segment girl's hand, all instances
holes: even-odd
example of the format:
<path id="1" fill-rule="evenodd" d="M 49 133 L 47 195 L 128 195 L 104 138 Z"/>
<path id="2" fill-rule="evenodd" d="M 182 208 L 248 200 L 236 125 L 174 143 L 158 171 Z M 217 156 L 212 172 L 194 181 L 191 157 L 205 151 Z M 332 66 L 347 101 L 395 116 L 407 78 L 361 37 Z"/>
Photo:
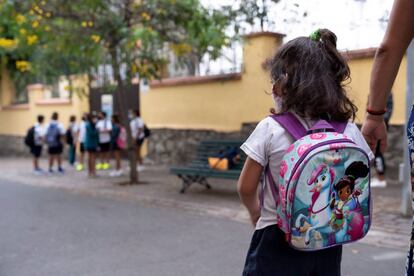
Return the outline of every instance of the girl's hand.
<path id="1" fill-rule="evenodd" d="M 364 123 L 363 123 L 361 131 L 366 141 L 374 153 L 379 140 L 380 142 L 380 149 L 382 153 L 386 150 L 387 144 L 387 132 L 385 123 L 383 117 L 374 115 L 367 114 Z"/>
<path id="2" fill-rule="evenodd" d="M 260 207 L 258 210 L 252 213 L 250 213 L 250 218 L 253 226 L 256 227 L 257 221 L 259 220 L 260 216 Z"/>

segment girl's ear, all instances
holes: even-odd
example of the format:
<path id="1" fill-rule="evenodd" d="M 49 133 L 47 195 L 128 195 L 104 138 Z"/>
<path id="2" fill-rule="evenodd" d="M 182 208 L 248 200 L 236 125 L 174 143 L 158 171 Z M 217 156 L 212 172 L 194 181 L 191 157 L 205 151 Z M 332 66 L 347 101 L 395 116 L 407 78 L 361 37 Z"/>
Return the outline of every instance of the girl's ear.
<path id="1" fill-rule="evenodd" d="M 272 93 L 276 96 L 277 96 L 281 97 L 282 95 L 282 93 L 279 85 L 275 84 L 273 84 L 272 89 Z"/>

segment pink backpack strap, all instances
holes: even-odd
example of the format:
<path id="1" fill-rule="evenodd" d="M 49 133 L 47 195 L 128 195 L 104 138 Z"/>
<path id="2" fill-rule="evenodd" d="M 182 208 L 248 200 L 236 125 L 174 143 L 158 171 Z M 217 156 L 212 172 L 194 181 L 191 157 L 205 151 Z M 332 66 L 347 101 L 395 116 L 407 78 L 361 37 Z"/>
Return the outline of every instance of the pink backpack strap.
<path id="1" fill-rule="evenodd" d="M 278 206 L 279 200 L 278 190 L 271 174 L 269 164 L 268 164 L 265 169 L 265 181 L 263 181 L 263 183 L 260 195 L 260 204 L 262 209 L 264 202 L 264 196 L 265 182 L 266 184 L 267 182 L 271 189 L 272 196 L 275 202 L 276 206 Z"/>
<path id="2" fill-rule="evenodd" d="M 272 118 L 282 126 L 295 140 L 295 141 L 298 140 L 303 137 L 307 134 L 307 130 L 306 129 L 298 119 L 296 116 L 289 112 L 286 112 L 281 114 L 276 114 L 269 116 Z"/>
<path id="3" fill-rule="evenodd" d="M 289 112 L 284 112 L 286 113 L 270 115 L 271 119 L 272 118 L 282 126 L 295 140 L 295 141 L 303 137 L 313 130 L 323 129 L 328 130 L 334 131 L 339 133 L 343 133 L 347 125 L 347 122 L 343 122 L 333 121 L 328 122 L 325 120 L 319 120 L 311 127 L 309 131 L 305 128 L 296 116 Z"/>

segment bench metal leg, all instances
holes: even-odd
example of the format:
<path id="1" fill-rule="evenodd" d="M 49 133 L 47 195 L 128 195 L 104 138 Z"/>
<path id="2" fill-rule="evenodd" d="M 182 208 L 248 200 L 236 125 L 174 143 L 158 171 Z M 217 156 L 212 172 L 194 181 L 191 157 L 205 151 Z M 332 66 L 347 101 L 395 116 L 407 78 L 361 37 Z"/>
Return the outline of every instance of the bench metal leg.
<path id="1" fill-rule="evenodd" d="M 198 181 L 198 183 L 204 186 L 208 189 L 211 189 L 211 186 L 208 182 L 206 177 L 200 177 Z"/>
<path id="2" fill-rule="evenodd" d="M 186 190 L 195 182 L 193 178 L 193 177 L 186 175 L 178 175 L 179 178 L 182 179 L 182 188 L 180 189 L 180 193 L 185 193 Z"/>
<path id="3" fill-rule="evenodd" d="M 196 176 L 182 175 L 178 175 L 179 178 L 182 179 L 182 188 L 180 189 L 180 193 L 185 193 L 186 190 L 194 183 L 199 183 L 199 184 L 204 186 L 208 189 L 211 189 L 211 186 L 207 181 L 206 177 L 202 176 Z"/>

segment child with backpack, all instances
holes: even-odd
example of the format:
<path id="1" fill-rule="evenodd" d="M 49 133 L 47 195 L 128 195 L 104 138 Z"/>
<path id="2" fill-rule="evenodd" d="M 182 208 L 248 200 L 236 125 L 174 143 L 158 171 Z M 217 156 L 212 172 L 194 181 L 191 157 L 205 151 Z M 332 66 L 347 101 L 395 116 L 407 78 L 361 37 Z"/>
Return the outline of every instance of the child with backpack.
<path id="1" fill-rule="evenodd" d="M 43 125 L 44 121 L 44 116 L 42 115 L 38 115 L 36 124 L 30 128 L 27 133 L 24 141 L 26 145 L 30 148 L 30 153 L 32 154 L 33 158 L 33 164 L 34 174 L 39 175 L 43 174 L 43 170 L 40 168 L 39 163 L 39 159 L 41 155 L 42 151 L 42 147 L 44 138 L 44 129 Z"/>
<path id="2" fill-rule="evenodd" d="M 350 76 L 349 67 L 336 48 L 337 39 L 334 33 L 326 29 L 319 29 L 309 37 L 300 37 L 292 40 L 283 45 L 269 62 L 270 76 L 273 84 L 272 93 L 275 105 L 271 115 L 260 122 L 241 148 L 248 156 L 238 183 L 238 189 L 241 200 L 248 210 L 255 229 L 245 263 L 243 275 L 288 275 L 303 276 L 307 275 L 330 276 L 341 275 L 342 244 L 359 239 L 365 235 L 370 225 L 370 210 L 369 165 L 374 157 L 356 125 L 348 121 L 354 119 L 357 109 L 347 96 L 343 84 Z M 259 197 L 257 192 L 261 182 Z M 339 182 L 344 183 L 335 186 Z"/>
<path id="3" fill-rule="evenodd" d="M 95 116 L 91 114 L 87 114 L 87 122 L 85 126 L 85 140 L 84 144 L 85 150 L 88 154 L 88 176 L 91 177 L 96 177 L 96 155 L 98 150 L 99 144 L 99 131 L 96 126 L 97 121 Z"/>
<path id="4" fill-rule="evenodd" d="M 59 117 L 57 112 L 53 112 L 50 122 L 46 128 L 45 141 L 48 147 L 49 159 L 49 174 L 54 172 L 53 168 L 55 160 L 56 160 L 58 167 L 58 172 L 62 174 L 64 173 L 64 169 L 62 167 L 62 162 L 61 155 L 63 151 L 63 145 L 62 140 L 65 134 L 65 130 L 62 124 L 58 121 L 58 117 Z"/>
<path id="5" fill-rule="evenodd" d="M 68 160 L 70 165 L 74 166 L 76 159 L 76 151 L 77 141 L 79 134 L 79 127 L 77 123 L 76 122 L 76 117 L 75 115 L 71 115 L 69 119 L 69 123 L 68 127 L 66 131 L 66 142 L 69 147 L 68 154 Z"/>
<path id="6" fill-rule="evenodd" d="M 117 114 L 113 114 L 112 116 L 112 120 L 111 143 L 111 150 L 114 155 L 115 159 L 115 170 L 110 173 L 111 178 L 112 177 L 117 177 L 122 176 L 123 172 L 121 168 L 121 151 L 125 149 L 126 149 L 127 142 L 126 131 L 124 127 L 123 127 Z"/>

